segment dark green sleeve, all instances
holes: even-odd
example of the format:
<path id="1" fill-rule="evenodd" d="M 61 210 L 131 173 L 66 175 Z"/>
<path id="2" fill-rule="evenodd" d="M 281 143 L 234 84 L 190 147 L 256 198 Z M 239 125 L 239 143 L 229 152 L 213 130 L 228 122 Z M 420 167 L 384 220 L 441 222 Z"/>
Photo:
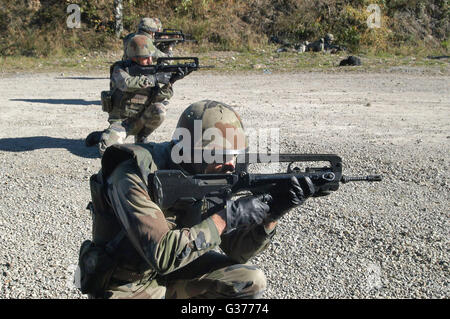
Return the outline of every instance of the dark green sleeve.
<path id="1" fill-rule="evenodd" d="M 172 229 L 169 225 L 164 214 L 157 205 L 151 200 L 146 187 L 139 174 L 139 170 L 132 160 L 128 160 L 117 167 L 108 180 L 108 196 L 116 214 L 124 227 L 131 242 L 141 256 L 160 274 L 166 274 L 179 269 L 220 244 L 220 237 L 214 222 L 209 218 L 190 228 Z"/>

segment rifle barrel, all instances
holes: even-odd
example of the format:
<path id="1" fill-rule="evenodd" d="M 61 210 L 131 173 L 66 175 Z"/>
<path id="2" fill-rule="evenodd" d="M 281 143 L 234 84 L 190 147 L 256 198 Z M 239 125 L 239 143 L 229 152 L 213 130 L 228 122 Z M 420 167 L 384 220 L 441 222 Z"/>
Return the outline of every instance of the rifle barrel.
<path id="1" fill-rule="evenodd" d="M 372 175 L 355 177 L 349 176 L 345 176 L 343 175 L 340 182 L 345 183 L 357 181 L 361 181 L 374 182 L 382 181 L 382 176 L 380 175 Z"/>

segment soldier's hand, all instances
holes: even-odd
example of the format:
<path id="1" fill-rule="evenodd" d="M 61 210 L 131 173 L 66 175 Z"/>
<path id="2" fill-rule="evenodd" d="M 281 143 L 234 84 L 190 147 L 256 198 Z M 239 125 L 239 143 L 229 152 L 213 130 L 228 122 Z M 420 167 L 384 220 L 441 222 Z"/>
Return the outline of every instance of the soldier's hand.
<path id="1" fill-rule="evenodd" d="M 177 81 L 183 78 L 191 72 L 187 67 L 183 68 L 179 67 L 177 72 L 173 74 L 170 80 L 170 84 L 171 82 L 172 84 Z"/>
<path id="2" fill-rule="evenodd" d="M 150 87 L 155 85 L 155 78 L 152 78 L 147 76 L 141 75 L 139 78 L 138 85 L 142 88 Z"/>
<path id="3" fill-rule="evenodd" d="M 161 72 L 156 74 L 156 79 L 157 83 L 165 84 L 165 85 L 170 83 L 171 77 L 172 77 L 172 73 L 165 72 Z"/>
<path id="4" fill-rule="evenodd" d="M 227 204 L 226 213 L 227 231 L 243 225 L 257 224 L 261 224 L 268 216 L 269 210 L 269 206 L 264 202 L 260 196 L 247 196 L 238 199 Z"/>
<path id="5" fill-rule="evenodd" d="M 306 199 L 315 193 L 314 185 L 309 177 L 302 177 L 298 179 L 294 176 L 281 185 L 277 185 L 276 190 L 271 191 L 269 195 L 272 198 L 269 201 L 270 211 L 268 220 L 275 221 L 279 219 L 284 215 L 290 211 L 290 210 L 303 204 Z"/>

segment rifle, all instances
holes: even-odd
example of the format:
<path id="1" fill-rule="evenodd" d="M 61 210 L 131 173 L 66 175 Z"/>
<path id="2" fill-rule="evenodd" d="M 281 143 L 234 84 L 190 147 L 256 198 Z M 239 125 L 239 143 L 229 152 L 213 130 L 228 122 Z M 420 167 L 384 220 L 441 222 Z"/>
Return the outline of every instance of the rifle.
<path id="1" fill-rule="evenodd" d="M 196 71 L 201 68 L 212 68 L 216 67 L 212 65 L 208 66 L 200 66 L 198 57 L 161 57 L 157 59 L 157 63 L 153 65 L 144 66 L 134 63 L 129 67 L 129 73 L 131 76 L 150 75 L 154 75 L 158 73 L 166 73 L 165 76 L 167 75 L 167 78 L 170 82 L 171 77 L 182 70 L 183 71 L 187 70 L 187 74 L 191 73 L 192 71 Z M 147 100 L 147 106 L 154 102 L 156 98 L 161 91 L 161 89 L 158 85 L 151 88 L 149 96 Z M 172 61 L 184 61 L 184 63 L 169 64 L 167 63 Z M 136 116 L 139 117 L 145 112 L 145 108 Z M 111 72 L 113 71 L 114 65 L 111 68 Z M 120 92 L 120 90 L 115 90 L 115 92 Z"/>
<path id="2" fill-rule="evenodd" d="M 160 46 L 166 46 L 175 45 L 179 43 L 192 42 L 193 42 L 197 43 L 198 41 L 194 39 L 188 39 L 191 35 L 182 33 L 182 30 L 172 29 L 164 29 L 163 32 L 156 32 L 154 41 L 153 41 L 157 47 Z"/>
<path id="3" fill-rule="evenodd" d="M 130 75 L 153 75 L 157 73 L 169 73 L 176 74 L 180 69 L 184 70 L 187 69 L 189 73 L 203 68 L 214 68 L 214 65 L 200 66 L 198 57 L 161 57 L 157 59 L 157 63 L 153 65 L 145 66 L 141 66 L 135 63 L 130 69 Z M 173 61 L 185 61 L 182 63 L 169 64 L 166 62 L 171 62 Z"/>
<path id="4" fill-rule="evenodd" d="M 314 184 L 315 190 L 314 197 L 324 196 L 338 190 L 341 183 L 361 181 L 374 182 L 383 180 L 381 175 L 373 175 L 354 177 L 342 175 L 342 161 L 340 157 L 334 154 L 280 154 L 277 162 L 285 162 L 289 165 L 286 173 L 261 174 L 248 173 L 248 163 L 267 163 L 259 154 L 244 154 L 237 157 L 237 163 L 235 172 L 230 174 L 205 174 L 187 175 L 179 170 L 159 170 L 150 175 L 149 181 L 152 197 L 162 210 L 185 204 L 192 204 L 198 201 L 209 198 L 220 198 L 225 206 L 227 200 L 228 200 L 242 192 L 250 192 L 254 195 L 263 195 L 268 193 L 280 184 L 294 176 L 299 177 L 308 176 Z M 314 168 L 307 168 L 303 171 L 296 167 L 291 167 L 294 162 L 329 162 L 329 166 Z"/>

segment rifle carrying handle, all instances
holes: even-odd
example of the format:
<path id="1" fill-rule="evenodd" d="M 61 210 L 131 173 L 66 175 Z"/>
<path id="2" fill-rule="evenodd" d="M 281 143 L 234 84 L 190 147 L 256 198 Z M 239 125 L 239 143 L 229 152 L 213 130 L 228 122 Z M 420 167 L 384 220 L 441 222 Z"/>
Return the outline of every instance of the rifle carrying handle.
<path id="1" fill-rule="evenodd" d="M 199 65 L 199 61 L 198 57 L 159 57 L 157 60 L 157 64 L 162 64 L 163 62 L 170 61 L 191 60 L 197 65 Z"/>

